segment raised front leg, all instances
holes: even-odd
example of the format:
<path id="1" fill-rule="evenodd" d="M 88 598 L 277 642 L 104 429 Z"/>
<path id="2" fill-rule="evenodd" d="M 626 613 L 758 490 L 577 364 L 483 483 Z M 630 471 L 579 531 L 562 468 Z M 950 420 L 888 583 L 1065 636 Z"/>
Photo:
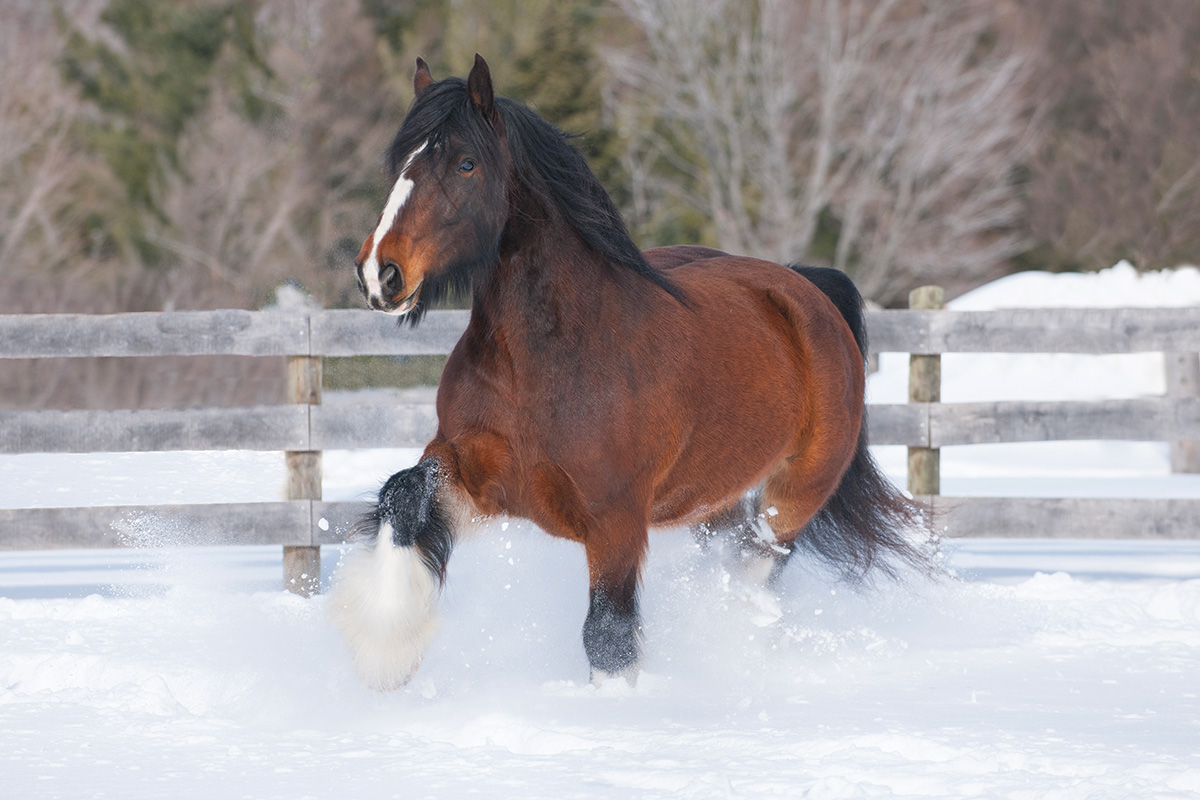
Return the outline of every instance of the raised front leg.
<path id="1" fill-rule="evenodd" d="M 632 686 L 636 681 L 641 645 L 641 625 L 637 598 L 640 570 L 646 546 L 646 526 L 627 523 L 600 527 L 598 535 L 590 535 L 585 542 L 589 566 L 590 584 L 589 610 L 583 629 L 583 644 L 590 664 L 592 682 L 598 682 L 616 676 L 623 676 Z"/>
<path id="2" fill-rule="evenodd" d="M 426 457 L 416 466 L 393 475 L 382 487 L 375 508 L 357 524 L 354 533 L 362 537 L 335 576 L 329 603 L 330 615 L 341 631 L 361 680 L 370 688 L 385 692 L 402 688 L 412 677 L 437 629 L 436 601 L 454 541 L 454 495 L 456 488 L 439 459 Z"/>

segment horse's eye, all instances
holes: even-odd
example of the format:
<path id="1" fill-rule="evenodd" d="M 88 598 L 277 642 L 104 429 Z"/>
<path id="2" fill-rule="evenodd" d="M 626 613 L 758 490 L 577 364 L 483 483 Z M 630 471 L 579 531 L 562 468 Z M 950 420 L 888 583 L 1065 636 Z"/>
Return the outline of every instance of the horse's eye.
<path id="1" fill-rule="evenodd" d="M 476 166 L 475 162 L 469 159 L 466 159 L 459 165 L 458 170 L 460 173 L 467 174 L 473 171 Z"/>

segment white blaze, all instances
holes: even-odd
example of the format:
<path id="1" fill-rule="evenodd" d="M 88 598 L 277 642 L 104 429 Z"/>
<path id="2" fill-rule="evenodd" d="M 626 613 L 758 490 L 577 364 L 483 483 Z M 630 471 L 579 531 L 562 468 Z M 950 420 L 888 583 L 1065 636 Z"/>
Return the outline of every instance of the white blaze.
<path id="1" fill-rule="evenodd" d="M 373 547 L 357 545 L 335 575 L 328 606 L 330 617 L 341 632 L 359 676 L 368 687 L 380 691 L 399 690 L 411 679 L 438 627 L 436 612 L 437 581 L 423 562 L 416 548 L 394 546 L 392 527 L 384 522 Z"/>
<path id="2" fill-rule="evenodd" d="M 378 257 L 380 242 L 394 224 L 411 192 L 415 183 L 407 178 L 407 171 L 418 155 L 425 149 L 428 142 L 424 142 L 407 157 L 390 194 L 377 227 L 372 236 L 372 249 L 363 266 L 364 279 L 369 295 L 382 296 L 383 292 L 379 278 L 380 268 Z"/>

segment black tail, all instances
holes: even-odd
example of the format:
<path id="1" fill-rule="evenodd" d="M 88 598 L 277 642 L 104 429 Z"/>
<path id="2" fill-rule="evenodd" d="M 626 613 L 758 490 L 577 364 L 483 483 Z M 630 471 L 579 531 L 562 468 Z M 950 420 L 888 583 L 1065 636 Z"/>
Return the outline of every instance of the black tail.
<path id="1" fill-rule="evenodd" d="M 866 412 L 865 408 L 855 455 L 836 491 L 808 524 L 798 541 L 853 577 L 861 577 L 876 567 L 893 576 L 896 559 L 926 571 L 931 568 L 928 556 L 907 540 L 905 533 L 914 529 L 928 518 L 929 509 L 898 491 L 883 474 L 869 452 Z M 865 361 L 868 351 L 863 299 L 849 277 L 837 269 L 793 266 L 793 270 L 811 282 L 830 298 L 847 322 Z"/>

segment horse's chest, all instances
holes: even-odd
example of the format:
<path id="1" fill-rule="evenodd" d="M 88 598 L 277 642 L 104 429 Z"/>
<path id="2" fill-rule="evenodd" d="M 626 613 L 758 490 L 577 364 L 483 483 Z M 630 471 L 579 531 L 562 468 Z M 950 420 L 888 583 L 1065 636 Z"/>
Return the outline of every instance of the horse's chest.
<path id="1" fill-rule="evenodd" d="M 588 359 L 580 358 L 569 362 L 558 359 L 549 359 L 522 370 L 499 370 L 487 374 L 483 380 L 478 374 L 445 375 L 439 388 L 438 411 L 443 430 L 448 426 L 463 428 L 485 427 L 500 431 L 515 439 L 556 438 L 565 435 L 577 435 L 610 427 L 615 419 L 628 415 L 631 402 L 626 379 L 590 365 Z"/>

